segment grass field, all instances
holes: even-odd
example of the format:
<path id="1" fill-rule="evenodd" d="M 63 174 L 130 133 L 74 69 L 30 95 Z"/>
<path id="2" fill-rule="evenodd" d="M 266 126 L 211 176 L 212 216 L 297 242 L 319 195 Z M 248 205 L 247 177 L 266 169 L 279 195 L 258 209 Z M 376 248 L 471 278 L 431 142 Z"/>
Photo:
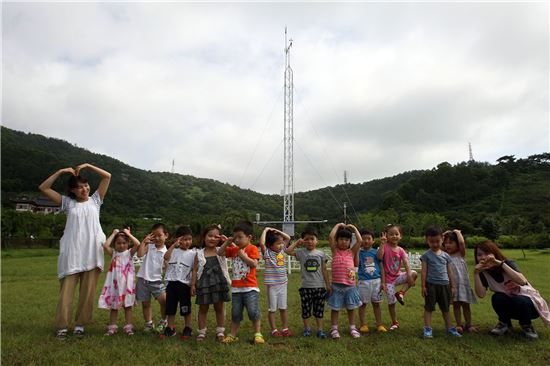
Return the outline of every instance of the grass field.
<path id="1" fill-rule="evenodd" d="M 291 274 L 289 284 L 289 317 L 292 329 L 297 336 L 288 339 L 270 338 L 266 312 L 265 292 L 262 287 L 263 330 L 268 344 L 254 347 L 247 341 L 253 336 L 249 321 L 243 322 L 240 332 L 241 343 L 234 345 L 223 345 L 213 340 L 214 312 L 209 313 L 209 332 L 206 342 L 198 343 L 193 339 L 184 343 L 177 337 L 166 340 L 141 332 L 143 321 L 140 307 L 134 310 L 135 324 L 138 330 L 132 338 L 120 333 L 112 337 L 103 336 L 108 318 L 108 310 L 95 309 L 93 323 L 86 327 L 87 336 L 83 339 L 70 338 L 64 342 L 53 338 L 53 321 L 57 301 L 58 283 L 56 276 L 56 249 L 21 249 L 2 252 L 1 365 L 62 365 L 153 364 L 181 365 L 210 364 L 274 364 L 386 365 L 405 364 L 462 365 L 515 364 L 550 365 L 550 328 L 545 328 L 540 320 L 533 322 L 541 339 L 534 341 L 526 340 L 516 326 L 512 335 L 496 338 L 487 334 L 498 320 L 490 305 L 490 295 L 472 307 L 474 324 L 480 327 L 481 334 L 468 334 L 458 340 L 444 335 L 442 318 L 436 311 L 433 322 L 434 340 L 421 339 L 423 304 L 418 285 L 407 294 L 405 306 L 397 308 L 401 329 L 393 333 L 381 334 L 370 334 L 353 341 L 346 331 L 339 342 L 300 337 L 302 327 L 298 289 L 300 280 L 298 272 Z M 520 250 L 506 250 L 505 254 L 510 258 L 515 259 L 525 275 L 546 299 L 550 299 L 550 251 L 527 250 L 525 260 Z M 340 328 L 347 329 L 346 315 L 342 313 L 340 317 Z M 387 324 L 389 319 L 386 303 L 383 303 L 383 320 Z M 473 251 L 468 251 L 468 268 L 473 269 Z M 325 311 L 325 330 L 329 328 L 330 313 Z M 370 324 L 374 320 L 370 307 L 366 313 Z M 102 273 L 98 294 L 104 279 Z M 225 313 L 230 314 L 230 302 Z M 154 312 L 158 319 L 158 304 Z M 121 313 L 119 325 L 123 325 Z"/>

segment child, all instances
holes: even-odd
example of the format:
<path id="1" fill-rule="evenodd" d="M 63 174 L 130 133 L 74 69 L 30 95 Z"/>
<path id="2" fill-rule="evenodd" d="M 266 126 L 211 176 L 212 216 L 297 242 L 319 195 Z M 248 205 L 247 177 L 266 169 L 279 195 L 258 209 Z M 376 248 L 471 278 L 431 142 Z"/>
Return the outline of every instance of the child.
<path id="1" fill-rule="evenodd" d="M 165 305 L 166 301 L 165 286 L 162 279 L 162 274 L 164 266 L 164 256 L 167 250 L 165 244 L 168 237 L 166 226 L 160 222 L 153 225 L 151 232 L 142 240 L 137 253 L 138 257 L 143 258 L 143 262 L 137 275 L 136 297 L 138 301 L 142 302 L 144 320 L 146 333 L 153 330 L 153 326 L 151 302 L 151 295 L 160 303 L 161 317 L 155 330 L 161 334 L 164 330 L 166 323 Z"/>
<path id="2" fill-rule="evenodd" d="M 380 304 L 382 300 L 381 280 L 384 276 L 383 268 L 380 263 L 377 257 L 377 250 L 372 248 L 374 241 L 374 233 L 365 228 L 360 230 L 362 242 L 362 246 L 359 251 L 358 256 L 359 260 L 358 269 L 358 291 L 363 304 L 359 307 L 360 333 L 368 333 L 369 329 L 365 322 L 365 315 L 366 305 L 371 301 L 376 322 L 377 331 L 383 333 L 388 332 L 382 323 L 381 318 L 381 309 Z"/>
<path id="3" fill-rule="evenodd" d="M 246 307 L 249 319 L 251 320 L 255 331 L 254 338 L 254 344 L 264 344 L 265 342 L 261 332 L 261 325 L 260 321 L 261 315 L 259 304 L 259 290 L 256 277 L 256 268 L 260 257 L 257 247 L 251 244 L 252 232 L 252 223 L 248 221 L 243 220 L 236 225 L 233 231 L 233 237 L 228 238 L 218 250 L 218 255 L 233 258 L 232 281 L 232 311 L 231 334 L 224 338 L 223 342 L 227 344 L 233 343 L 238 341 L 237 333 L 243 318 L 243 312 Z"/>
<path id="4" fill-rule="evenodd" d="M 448 334 L 457 337 L 461 337 L 456 328 L 452 327 L 449 312 L 450 302 L 456 291 L 452 278 L 451 258 L 447 253 L 441 250 L 443 239 L 441 230 L 436 227 L 429 227 L 425 234 L 426 241 L 430 249 L 421 256 L 422 266 L 422 295 L 425 299 L 424 323 L 423 338 L 433 338 L 431 323 L 432 317 L 432 313 L 435 309 L 435 304 L 438 304 L 444 319 Z"/>
<path id="5" fill-rule="evenodd" d="M 392 324 L 388 330 L 393 331 L 399 329 L 399 325 L 396 314 L 395 305 L 397 301 L 404 306 L 404 296 L 407 290 L 414 285 L 417 277 L 416 271 L 412 270 L 405 250 L 399 246 L 401 238 L 401 228 L 397 225 L 388 225 L 386 229 L 382 234 L 380 246 L 377 253 L 377 258 L 383 262 L 384 277 L 382 281 L 382 287 L 387 296 L 389 312 L 391 317 Z M 395 292 L 395 286 L 404 284 L 400 291 Z M 404 264 L 406 272 L 400 272 L 402 264 Z"/>
<path id="6" fill-rule="evenodd" d="M 199 306 L 198 317 L 198 332 L 197 341 L 203 341 L 206 337 L 206 318 L 209 308 L 212 303 L 215 311 L 217 325 L 216 334 L 217 340 L 222 341 L 225 337 L 224 318 L 225 314 L 224 307 L 224 302 L 230 301 L 229 288 L 231 281 L 228 271 L 226 259 L 227 258 L 217 255 L 217 246 L 227 238 L 219 233 L 221 228 L 219 225 L 209 225 L 202 232 L 200 240 L 202 248 L 198 250 L 195 258 L 191 283 L 191 294 L 196 297 L 196 302 Z"/>
<path id="7" fill-rule="evenodd" d="M 118 311 L 122 306 L 125 311 L 125 316 L 126 324 L 122 330 L 128 335 L 133 335 L 132 315 L 132 311 L 135 301 L 135 271 L 132 259 L 139 245 L 139 240 L 134 237 L 130 232 L 129 227 L 121 231 L 114 229 L 112 233 L 103 245 L 105 251 L 111 255 L 112 259 L 99 300 L 99 308 L 110 309 L 110 323 L 107 327 L 107 331 L 105 335 L 110 336 L 116 333 L 118 329 L 117 323 Z M 130 239 L 134 243 L 132 249 L 128 249 Z M 115 250 L 110 246 L 113 241 Z"/>
<path id="8" fill-rule="evenodd" d="M 175 317 L 179 302 L 180 315 L 184 317 L 184 325 L 181 336 L 181 340 L 187 340 L 192 336 L 191 321 L 191 277 L 196 255 L 196 251 L 190 248 L 192 244 L 192 232 L 189 226 L 181 226 L 176 231 L 176 241 L 164 255 L 164 260 L 168 263 L 164 280 L 168 281 L 166 289 L 166 305 L 167 325 L 160 339 L 176 335 L 175 322 Z"/>
<path id="9" fill-rule="evenodd" d="M 260 238 L 260 246 L 265 263 L 264 282 L 267 288 L 268 306 L 268 317 L 271 328 L 271 334 L 275 337 L 290 337 L 292 334 L 288 327 L 287 312 L 287 271 L 284 250 L 288 245 L 290 237 L 285 233 L 273 228 L 268 227 L 264 229 Z M 278 331 L 275 321 L 275 312 L 279 308 L 282 325 L 282 332 Z"/>
<path id="10" fill-rule="evenodd" d="M 327 336 L 323 330 L 323 325 L 324 305 L 327 294 L 332 291 L 328 275 L 326 262 L 327 258 L 324 252 L 316 249 L 318 236 L 316 228 L 312 226 L 307 226 L 301 234 L 301 238 L 286 249 L 286 253 L 295 257 L 300 262 L 301 272 L 301 288 L 299 289 L 301 304 L 302 316 L 304 327 L 303 336 L 307 337 L 311 336 L 311 329 L 309 325 L 309 319 L 313 313 L 317 326 L 317 337 L 324 340 Z M 304 243 L 305 249 L 297 249 L 295 248 Z"/>
<path id="11" fill-rule="evenodd" d="M 362 304 L 355 283 L 355 275 L 354 260 L 362 244 L 361 235 L 355 226 L 339 223 L 334 226 L 329 235 L 329 243 L 332 253 L 332 293 L 328 300 L 328 305 L 331 309 L 331 332 L 330 334 L 332 339 L 339 339 L 338 322 L 339 311 L 344 307 L 347 309 L 350 333 L 353 338 L 359 338 L 360 334 L 355 325 L 355 313 L 354 309 L 359 308 Z M 350 248 L 352 237 L 352 231 L 349 229 L 353 230 L 356 236 L 357 242 L 354 246 Z"/>
<path id="12" fill-rule="evenodd" d="M 472 326 L 470 304 L 474 304 L 477 302 L 470 284 L 466 261 L 465 262 L 466 247 L 464 239 L 460 231 L 456 229 L 452 231 L 448 231 L 443 234 L 444 243 L 443 248 L 451 257 L 451 263 L 453 278 L 453 282 L 456 287 L 456 292 L 452 299 L 454 315 L 457 326 L 456 326 L 458 333 L 469 332 L 476 333 L 477 329 Z M 462 326 L 461 315 L 461 308 L 464 315 L 465 322 Z"/>
<path id="13" fill-rule="evenodd" d="M 63 235 L 60 241 L 60 251 L 57 263 L 57 271 L 60 282 L 60 289 L 55 321 L 56 331 L 55 336 L 62 341 L 68 337 L 68 328 L 71 316 L 73 295 L 77 285 L 79 285 L 79 297 L 73 334 L 79 338 L 84 336 L 84 325 L 91 321 L 98 278 L 104 266 L 104 255 L 102 245 L 105 241 L 105 235 L 102 230 L 99 219 L 100 209 L 109 186 L 111 174 L 90 164 L 84 163 L 74 169 L 70 167 L 58 170 L 40 184 L 39 188 L 43 194 L 55 203 L 67 214 L 66 224 Z M 90 196 L 90 186 L 87 179 L 78 174 L 84 169 L 88 169 L 100 176 L 101 180 L 96 191 Z M 63 196 L 51 188 L 52 184 L 63 174 L 70 174 L 68 185 L 68 196 Z"/>

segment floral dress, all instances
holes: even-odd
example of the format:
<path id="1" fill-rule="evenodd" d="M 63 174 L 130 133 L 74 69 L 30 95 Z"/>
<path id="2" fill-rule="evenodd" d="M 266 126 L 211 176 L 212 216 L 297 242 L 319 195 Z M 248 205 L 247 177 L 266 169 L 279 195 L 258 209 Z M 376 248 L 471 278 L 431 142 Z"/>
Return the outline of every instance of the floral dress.
<path id="1" fill-rule="evenodd" d="M 99 308 L 110 309 L 119 309 L 123 307 L 132 307 L 135 302 L 135 270 L 132 258 L 132 254 L 130 250 L 122 252 L 113 252 L 112 260 L 99 299 Z"/>

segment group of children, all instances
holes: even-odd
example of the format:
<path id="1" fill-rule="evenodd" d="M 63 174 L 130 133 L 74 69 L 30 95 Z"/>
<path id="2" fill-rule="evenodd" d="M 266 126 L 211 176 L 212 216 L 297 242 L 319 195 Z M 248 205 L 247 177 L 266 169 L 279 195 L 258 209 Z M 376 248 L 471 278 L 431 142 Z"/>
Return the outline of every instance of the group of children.
<path id="1" fill-rule="evenodd" d="M 298 240 L 291 244 L 288 234 L 273 228 L 265 227 L 259 239 L 259 248 L 252 243 L 253 225 L 248 221 L 241 221 L 234 228 L 232 237 L 223 236 L 220 225 L 211 225 L 205 228 L 200 237 L 200 244 L 194 249 L 191 229 L 185 225 L 177 229 L 174 243 L 167 249 L 168 232 L 165 225 L 158 222 L 140 243 L 128 229 L 114 230 L 104 244 L 104 250 L 113 256 L 99 300 L 99 308 L 110 309 L 110 321 L 105 335 L 112 335 L 118 332 L 117 322 L 118 310 L 124 307 L 126 324 L 123 328 L 124 334 L 133 335 L 132 308 L 136 300 L 142 303 L 146 331 L 157 330 L 163 338 L 176 335 L 176 314 L 178 310 L 185 321 L 180 338 L 186 340 L 192 336 L 191 299 L 194 295 L 198 309 L 198 342 L 206 338 L 206 320 L 210 304 L 214 307 L 216 322 L 216 339 L 227 344 L 237 342 L 239 329 L 245 308 L 254 330 L 253 343 L 258 344 L 266 343 L 261 332 L 260 293 L 256 271 L 260 258 L 265 262 L 264 278 L 268 307 L 268 318 L 272 337 L 288 337 L 293 335 L 288 324 L 287 299 L 287 256 L 294 256 L 300 264 L 301 278 L 300 296 L 304 338 L 312 336 L 311 317 L 315 318 L 317 338 L 327 338 L 323 325 L 325 301 L 331 311 L 330 339 L 340 339 L 338 317 L 341 310 L 347 310 L 350 337 L 359 338 L 361 333 L 370 332 L 365 320 L 366 305 L 372 303 L 377 332 L 388 332 L 382 322 L 381 310 L 382 294 L 386 294 L 391 319 L 390 332 L 399 329 L 396 311 L 396 301 L 403 305 L 405 292 L 416 283 L 417 274 L 411 267 L 405 250 L 400 247 L 401 231 L 398 225 L 389 225 L 382 234 L 380 247 L 374 250 L 375 233 L 366 229 L 358 230 L 354 225 L 339 223 L 334 226 L 328 237 L 332 256 L 331 277 L 327 268 L 328 256 L 317 248 L 318 234 L 315 227 L 307 226 Z M 431 317 L 437 303 L 442 311 L 448 334 L 459 337 L 463 331 L 473 332 L 469 304 L 475 303 L 466 268 L 464 239 L 458 230 L 442 233 L 440 229 L 430 227 L 425 234 L 429 249 L 422 257 L 422 294 L 425 298 L 424 338 L 432 338 Z M 226 335 L 224 303 L 232 300 L 231 331 Z M 159 302 L 161 317 L 157 325 L 152 321 L 151 295 Z M 135 283 L 133 257 L 136 251 L 142 262 Z M 449 312 L 452 303 L 457 326 L 452 327 Z M 356 328 L 355 309 L 358 309 L 360 327 Z M 280 313 L 281 327 L 276 327 L 276 312 Z M 232 259 L 232 270 L 229 274 L 226 258 Z M 461 321 L 461 309 L 466 322 Z"/>

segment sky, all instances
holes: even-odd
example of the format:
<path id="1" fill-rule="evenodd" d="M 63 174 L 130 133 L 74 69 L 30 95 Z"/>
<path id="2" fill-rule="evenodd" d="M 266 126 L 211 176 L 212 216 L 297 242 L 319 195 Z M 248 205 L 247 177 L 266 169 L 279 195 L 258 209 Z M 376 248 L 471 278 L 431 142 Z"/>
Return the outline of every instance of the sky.
<path id="1" fill-rule="evenodd" d="M 263 193 L 280 193 L 283 186 L 283 92 L 285 25 L 293 42 L 290 58 L 294 77 L 294 179 L 297 192 L 343 183 L 345 170 L 350 183 L 359 183 L 417 169 L 430 169 L 445 161 L 454 164 L 468 160 L 468 142 L 472 144 L 474 160 L 492 162 L 504 155 L 523 157 L 549 151 L 549 2 L 465 2 L 241 3 L 125 2 L 115 3 L 71 2 L 51 3 L 2 2 L 2 126 L 62 139 L 94 152 L 108 155 L 137 168 L 155 171 L 171 171 L 174 160 L 174 172 L 218 180 Z"/>

